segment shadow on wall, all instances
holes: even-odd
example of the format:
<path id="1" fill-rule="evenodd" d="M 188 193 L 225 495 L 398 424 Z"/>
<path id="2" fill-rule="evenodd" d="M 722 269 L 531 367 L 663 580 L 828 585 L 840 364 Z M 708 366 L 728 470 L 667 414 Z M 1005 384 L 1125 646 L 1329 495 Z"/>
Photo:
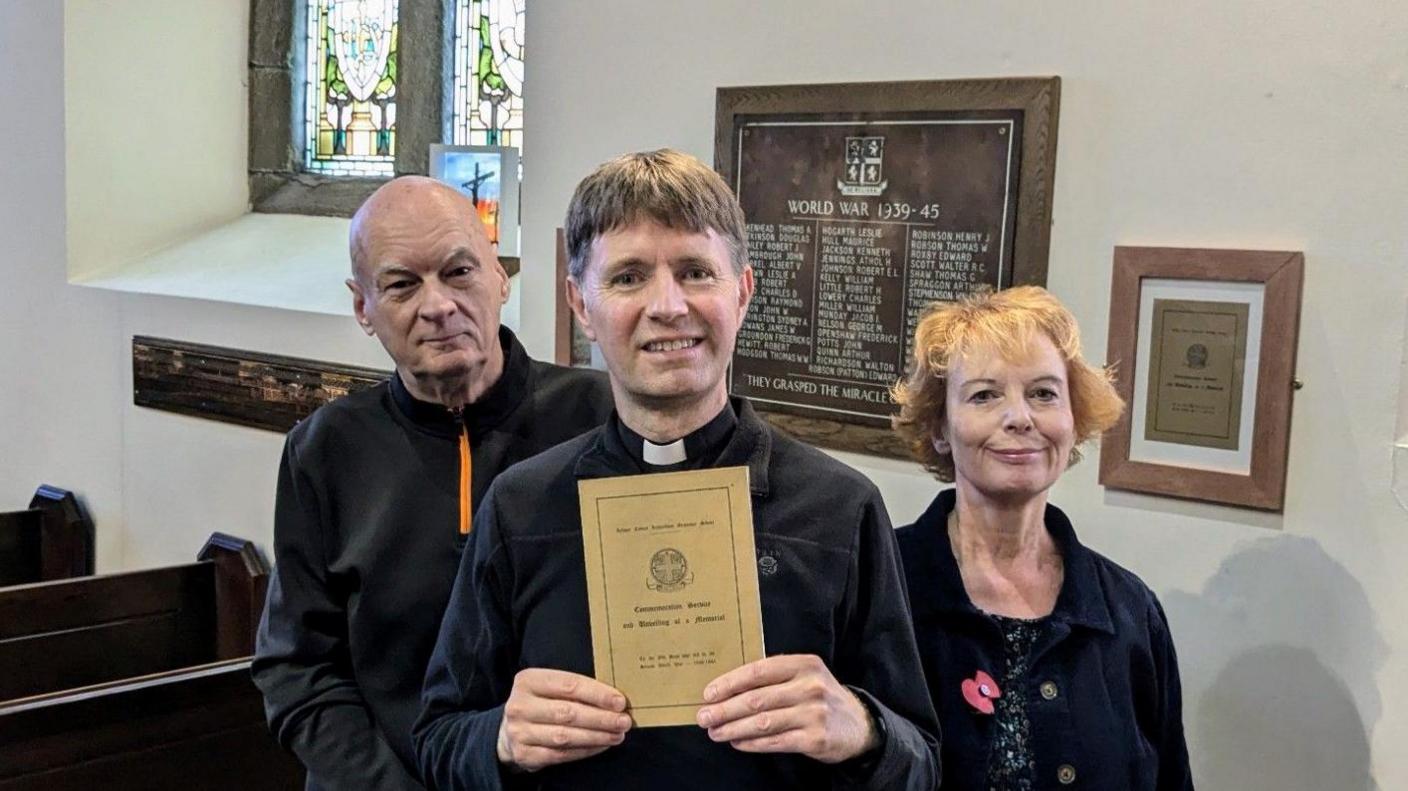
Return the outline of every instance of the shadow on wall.
<path id="1" fill-rule="evenodd" d="M 1375 678 L 1387 653 L 1362 586 L 1311 539 L 1285 536 L 1257 541 L 1226 560 L 1200 596 L 1176 591 L 1163 598 L 1179 654 L 1184 684 L 1185 718 L 1194 775 L 1200 788 L 1246 791 L 1376 791 L 1370 770 L 1369 732 L 1380 716 L 1381 704 Z"/>

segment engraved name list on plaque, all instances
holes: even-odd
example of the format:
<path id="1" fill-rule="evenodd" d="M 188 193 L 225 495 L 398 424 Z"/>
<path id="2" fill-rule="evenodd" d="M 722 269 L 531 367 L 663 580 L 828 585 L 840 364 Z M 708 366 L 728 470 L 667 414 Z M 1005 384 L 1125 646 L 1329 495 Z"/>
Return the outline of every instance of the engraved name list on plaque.
<path id="1" fill-rule="evenodd" d="M 728 132 L 727 176 L 744 210 L 756 291 L 737 341 L 730 376 L 730 392 L 748 397 L 777 424 L 813 443 L 878 453 L 903 453 L 889 434 L 890 388 L 904 373 L 916 324 L 931 303 L 958 299 L 975 290 L 1044 280 L 1044 249 L 1040 277 L 1017 271 L 1026 110 L 1016 107 L 972 109 L 918 109 L 804 112 L 739 112 L 719 121 L 719 137 Z"/>

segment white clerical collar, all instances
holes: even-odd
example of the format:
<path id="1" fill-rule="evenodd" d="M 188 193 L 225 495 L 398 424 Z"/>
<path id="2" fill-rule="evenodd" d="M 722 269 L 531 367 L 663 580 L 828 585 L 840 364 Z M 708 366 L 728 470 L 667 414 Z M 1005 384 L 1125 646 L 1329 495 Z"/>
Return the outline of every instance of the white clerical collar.
<path id="1" fill-rule="evenodd" d="M 656 466 L 662 466 L 675 464 L 686 461 L 688 457 L 685 446 L 684 437 L 673 442 L 662 445 L 656 444 L 647 439 L 642 439 L 642 460 L 648 464 Z"/>

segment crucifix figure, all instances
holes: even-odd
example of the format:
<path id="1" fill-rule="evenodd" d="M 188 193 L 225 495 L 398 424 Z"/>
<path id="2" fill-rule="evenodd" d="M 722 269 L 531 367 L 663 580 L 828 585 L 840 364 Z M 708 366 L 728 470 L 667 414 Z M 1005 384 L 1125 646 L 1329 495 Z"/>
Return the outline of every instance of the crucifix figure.
<path id="1" fill-rule="evenodd" d="M 475 174 L 471 180 L 461 183 L 461 189 L 469 190 L 473 202 L 477 207 L 479 204 L 479 188 L 482 183 L 490 179 L 496 174 L 492 171 L 481 174 L 480 164 L 475 162 Z"/>

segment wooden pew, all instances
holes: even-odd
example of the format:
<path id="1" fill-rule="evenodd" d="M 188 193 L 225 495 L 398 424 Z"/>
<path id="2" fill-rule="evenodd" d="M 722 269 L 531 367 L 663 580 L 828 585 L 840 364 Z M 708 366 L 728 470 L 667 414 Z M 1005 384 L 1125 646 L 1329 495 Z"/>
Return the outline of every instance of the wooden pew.
<path id="1" fill-rule="evenodd" d="M 263 789 L 296 791 L 304 786 L 304 771 L 297 761 L 278 747 L 266 729 L 261 697 L 249 677 L 249 659 L 245 658 L 0 704 L 0 791 L 148 791 L 152 789 L 200 789 L 207 791 Z"/>
<path id="2" fill-rule="evenodd" d="M 217 533 L 206 542 L 195 563 L 132 572 L 14 586 L 0 590 L 0 701 L 252 655 L 255 632 L 267 585 L 268 565 L 251 542 Z"/>
<path id="3" fill-rule="evenodd" d="M 267 584 L 268 564 L 250 542 L 217 533 L 205 544 L 196 563 L 125 573 L 0 588 L 0 790 L 87 788 L 301 788 L 302 768 L 280 749 L 266 730 L 261 698 L 249 675 L 249 659 Z"/>
<path id="4" fill-rule="evenodd" d="M 40 485 L 26 510 L 0 513 L 0 586 L 5 586 L 90 575 L 94 572 L 94 524 L 72 492 L 48 485 Z"/>

